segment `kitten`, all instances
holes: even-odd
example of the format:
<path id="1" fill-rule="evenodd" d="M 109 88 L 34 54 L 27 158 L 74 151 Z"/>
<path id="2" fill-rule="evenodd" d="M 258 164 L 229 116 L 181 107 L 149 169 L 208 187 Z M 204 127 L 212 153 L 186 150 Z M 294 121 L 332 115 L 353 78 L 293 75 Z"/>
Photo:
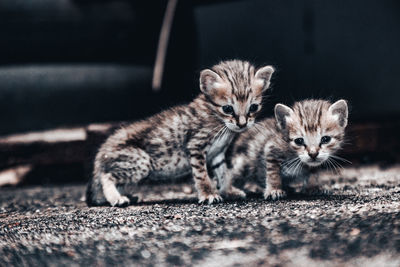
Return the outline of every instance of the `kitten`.
<path id="1" fill-rule="evenodd" d="M 265 181 L 264 197 L 275 200 L 286 197 L 285 186 L 297 178 L 301 178 L 303 182 L 303 190 L 309 193 L 323 192 L 318 185 L 309 181 L 310 177 L 316 179 L 316 173 L 317 167 L 324 163 L 333 165 L 332 160 L 339 159 L 334 153 L 341 148 L 343 141 L 347 124 L 348 112 L 347 102 L 341 99 L 333 104 L 323 100 L 305 100 L 294 104 L 292 108 L 279 103 L 275 107 L 275 119 L 269 118 L 264 120 L 248 131 L 240 135 L 231 145 L 226 156 L 231 180 L 227 181 L 228 188 L 232 180 L 249 179 L 254 178 L 259 181 L 260 179 Z"/>
<path id="2" fill-rule="evenodd" d="M 142 121 L 137 122 L 122 128 L 109 137 L 99 150 L 95 159 L 93 176 L 88 185 L 87 192 L 87 204 L 92 205 L 103 205 L 108 203 L 112 206 L 128 205 L 130 201 L 120 186 L 130 183 L 137 183 L 143 179 L 166 180 L 192 174 L 198 194 L 199 202 L 207 201 L 211 203 L 221 201 L 221 197 L 211 182 L 207 172 L 208 165 L 220 184 L 220 194 L 235 194 L 235 190 L 224 186 L 224 176 L 226 168 L 224 155 L 227 148 L 234 136 L 252 126 L 257 114 L 261 109 L 262 101 L 262 94 L 269 88 L 271 75 L 274 71 L 273 67 L 266 66 L 256 70 L 249 62 L 234 60 L 222 62 L 209 69 L 203 70 L 200 75 L 200 95 L 187 105 L 177 106 L 162 112 Z"/>

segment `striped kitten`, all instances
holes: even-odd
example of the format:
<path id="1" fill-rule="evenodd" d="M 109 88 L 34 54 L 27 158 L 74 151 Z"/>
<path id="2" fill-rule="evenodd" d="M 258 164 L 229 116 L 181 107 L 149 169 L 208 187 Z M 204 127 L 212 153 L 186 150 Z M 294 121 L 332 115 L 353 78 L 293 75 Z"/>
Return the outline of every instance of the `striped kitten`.
<path id="1" fill-rule="evenodd" d="M 303 182 L 303 190 L 309 193 L 315 193 L 322 192 L 316 183 L 311 181 L 317 178 L 315 171 L 317 167 L 324 163 L 331 164 L 334 159 L 341 159 L 333 154 L 341 148 L 347 123 L 348 113 L 348 108 L 345 100 L 339 100 L 333 104 L 323 100 L 305 100 L 294 104 L 292 108 L 279 103 L 275 107 L 275 119 L 270 118 L 264 120 L 248 131 L 239 136 L 232 144 L 227 153 L 227 165 L 229 169 L 231 179 L 241 179 L 248 180 L 252 178 L 257 181 L 264 180 L 265 184 L 264 197 L 275 200 L 286 197 L 285 186 L 296 178 L 301 178 Z M 232 182 L 228 180 L 227 187 Z"/>
<path id="2" fill-rule="evenodd" d="M 222 199 L 211 182 L 207 172 L 207 166 L 211 167 L 220 184 L 220 194 L 235 194 L 234 190 L 225 186 L 223 180 L 226 168 L 224 154 L 235 134 L 242 132 L 254 124 L 255 117 L 261 108 L 263 92 L 269 87 L 271 75 L 275 70 L 269 65 L 256 70 L 249 62 L 234 60 L 223 62 L 201 72 L 200 77 L 200 84 L 201 94 L 187 105 L 177 106 L 146 119 L 121 128 L 108 138 L 99 150 L 95 160 L 93 176 L 88 185 L 87 192 L 87 204 L 92 205 L 100 205 L 109 204 L 113 206 L 127 205 L 130 201 L 123 191 L 122 186 L 128 183 L 137 183 L 143 179 L 168 180 L 189 174 L 193 175 L 200 202 L 214 203 Z"/>

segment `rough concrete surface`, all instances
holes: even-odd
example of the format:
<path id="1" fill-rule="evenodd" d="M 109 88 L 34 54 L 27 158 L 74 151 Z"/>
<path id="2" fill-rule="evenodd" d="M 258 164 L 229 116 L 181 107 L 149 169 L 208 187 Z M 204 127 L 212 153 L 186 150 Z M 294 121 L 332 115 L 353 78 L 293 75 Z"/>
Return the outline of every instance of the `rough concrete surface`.
<path id="1" fill-rule="evenodd" d="M 286 200 L 273 202 L 254 197 L 244 201 L 230 201 L 213 205 L 201 205 L 196 203 L 191 185 L 157 186 L 145 186 L 141 189 L 144 203 L 133 205 L 126 208 L 98 207 L 88 208 L 81 198 L 85 190 L 85 185 L 52 186 L 15 188 L 0 188 L 0 266 L 38 266 L 89 265 L 101 266 L 116 265 L 121 266 L 134 265 L 165 266 L 174 265 L 219 266 L 323 266 L 400 266 L 400 165 L 382 169 L 376 166 L 365 166 L 361 168 L 353 167 L 344 169 L 340 175 L 326 173 L 321 176 L 321 181 L 332 189 L 332 195 L 315 197 L 293 194 Z"/>

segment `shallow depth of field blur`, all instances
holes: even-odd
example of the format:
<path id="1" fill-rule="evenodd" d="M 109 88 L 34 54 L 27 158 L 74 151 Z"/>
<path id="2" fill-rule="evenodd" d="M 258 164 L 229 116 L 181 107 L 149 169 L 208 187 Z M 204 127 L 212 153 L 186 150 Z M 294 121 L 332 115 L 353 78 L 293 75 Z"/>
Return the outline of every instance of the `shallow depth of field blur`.
<path id="1" fill-rule="evenodd" d="M 7 237 L 0 242 L 0 254 L 4 254 L 3 264 L 27 265 L 38 264 L 52 265 L 73 263 L 107 265 L 118 263 L 118 257 L 126 264 L 218 265 L 321 264 L 397 264 L 399 260 L 399 212 L 400 106 L 400 2 L 393 0 L 318 0 L 214 0 L 97 1 L 71 0 L 1 0 L 0 5 L 0 220 L 0 232 Z M 188 102 L 199 93 L 198 78 L 201 70 L 227 59 L 247 60 L 258 66 L 271 63 L 276 69 L 262 117 L 271 116 L 276 103 L 290 104 L 304 98 L 347 99 L 350 107 L 347 143 L 340 155 L 352 163 L 343 162 L 342 174 L 335 174 L 327 170 L 323 175 L 324 184 L 331 187 L 334 196 L 323 198 L 294 197 L 276 204 L 264 201 L 257 194 L 244 202 L 232 202 L 209 208 L 195 205 L 195 193 L 190 178 L 177 185 L 154 185 L 156 192 L 146 188 L 143 193 L 149 204 L 120 210 L 111 208 L 89 209 L 82 200 L 85 184 L 91 173 L 93 158 L 99 145 L 122 123 L 142 119 L 174 105 Z M 63 236 L 68 230 L 68 224 L 74 238 Z M 104 255 L 95 261 L 97 254 Z"/>

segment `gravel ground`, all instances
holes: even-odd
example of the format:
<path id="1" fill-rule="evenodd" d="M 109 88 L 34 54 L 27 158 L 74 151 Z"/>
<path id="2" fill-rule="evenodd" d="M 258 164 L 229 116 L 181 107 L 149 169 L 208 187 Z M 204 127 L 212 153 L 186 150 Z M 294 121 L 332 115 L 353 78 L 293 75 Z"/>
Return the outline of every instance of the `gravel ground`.
<path id="1" fill-rule="evenodd" d="M 0 188 L 0 266 L 20 265 L 27 266 L 94 265 L 98 266 L 117 265 L 154 265 L 163 266 L 167 265 L 230 266 L 234 265 L 325 266 L 351 265 L 374 266 L 400 266 L 400 165 L 382 169 L 376 166 L 344 168 L 341 175 L 324 174 L 321 179 L 334 193 L 329 196 L 313 197 L 293 194 L 286 200 L 274 202 L 266 201 L 259 197 L 253 197 L 245 201 L 230 201 L 214 205 L 199 205 L 193 197 L 194 193 L 191 185 L 155 186 L 142 186 L 143 203 L 125 208 L 99 207 L 88 208 L 81 199 L 85 189 L 84 185 L 8 188 Z"/>

